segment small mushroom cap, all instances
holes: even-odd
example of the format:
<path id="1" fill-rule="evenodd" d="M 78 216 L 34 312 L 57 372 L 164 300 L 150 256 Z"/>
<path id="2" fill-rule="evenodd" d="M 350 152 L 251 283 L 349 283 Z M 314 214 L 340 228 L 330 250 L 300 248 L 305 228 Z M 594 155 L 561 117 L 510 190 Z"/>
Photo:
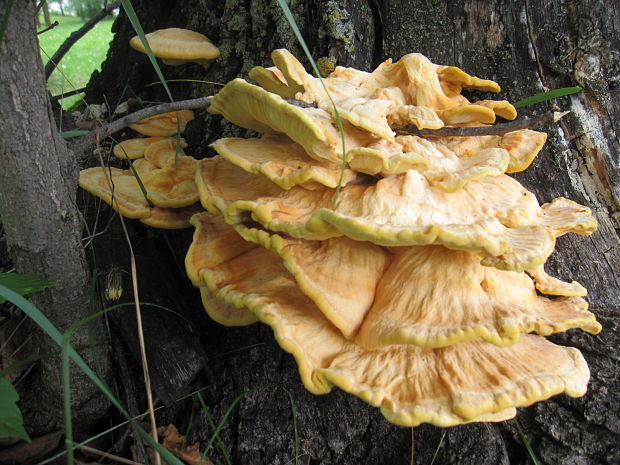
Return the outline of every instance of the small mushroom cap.
<path id="1" fill-rule="evenodd" d="M 195 181 L 195 177 L 199 164 L 198 160 L 188 156 L 175 157 L 175 151 L 170 151 L 163 156 L 160 152 L 156 153 L 157 157 L 153 157 L 155 162 L 153 163 L 146 157 L 135 161 L 133 165 L 148 193 L 148 198 L 155 206 L 167 208 L 177 208 L 189 206 L 199 201 L 199 195 Z"/>
<path id="2" fill-rule="evenodd" d="M 136 179 L 129 169 L 125 171 L 117 168 L 111 168 L 93 167 L 81 171 L 79 178 L 79 186 L 103 200 L 115 210 L 127 218 L 145 218 L 149 217 L 151 213 L 149 205 Z"/>
<path id="3" fill-rule="evenodd" d="M 543 294 L 565 296 L 587 296 L 587 289 L 583 287 L 580 283 L 573 281 L 569 283 L 560 280 L 547 274 L 543 264 L 533 269 L 527 271 L 534 280 L 535 281 L 536 289 Z"/>
<path id="4" fill-rule="evenodd" d="M 359 397 L 370 404 L 379 407 L 388 420 L 400 425 L 414 426 L 427 422 L 441 427 L 489 419 L 511 408 L 528 405 L 561 392 L 577 397 L 584 394 L 589 376 L 587 365 L 578 350 L 554 345 L 543 338 L 525 335 L 513 346 L 502 348 L 483 342 L 463 343 L 440 349 L 426 349 L 403 344 L 369 351 L 346 339 L 298 288 L 275 253 L 258 246 L 212 268 L 201 270 L 201 276 L 213 296 L 238 308 L 246 307 L 263 322 L 270 325 L 280 346 L 296 358 L 303 383 L 313 393 L 328 393 L 334 385 Z M 207 231 L 207 241 L 215 235 Z"/>
<path id="5" fill-rule="evenodd" d="M 204 307 L 211 319 L 225 326 L 246 326 L 260 321 L 256 316 L 245 308 L 238 308 L 234 305 L 218 299 L 214 298 L 208 288 L 204 287 L 200 287 L 201 299 Z"/>
<path id="6" fill-rule="evenodd" d="M 461 158 L 448 147 L 435 141 L 415 136 L 398 136 L 396 141 L 402 149 L 400 153 L 390 153 L 386 151 L 372 148 L 355 148 L 348 151 L 347 156 L 350 168 L 371 175 L 388 176 L 405 172 L 410 169 L 414 169 L 422 173 L 432 186 L 437 187 L 447 192 L 454 192 L 464 186 L 467 182 L 487 176 L 497 176 L 505 173 L 509 163 L 510 156 L 508 152 L 501 148 L 485 148 L 470 156 Z"/>
<path id="7" fill-rule="evenodd" d="M 500 87 L 496 82 L 489 80 L 484 80 L 468 74 L 457 67 L 451 66 L 437 66 L 436 71 L 441 82 L 442 81 L 449 82 L 459 86 L 461 88 L 481 90 L 480 91 L 497 93 L 501 91 Z"/>
<path id="8" fill-rule="evenodd" d="M 130 124 L 129 127 L 143 135 L 150 136 L 165 137 L 184 132 L 188 122 L 194 120 L 194 113 L 190 110 L 179 110 L 160 114 L 146 118 L 137 123 Z"/>
<path id="9" fill-rule="evenodd" d="M 143 157 L 146 149 L 152 144 L 170 138 L 162 137 L 148 137 L 144 138 L 136 138 L 123 141 L 115 145 L 113 149 L 113 152 L 115 156 L 121 159 L 135 159 Z M 184 139 L 180 138 L 179 141 L 181 148 L 186 148 L 187 144 Z M 176 140 L 171 138 L 169 139 Z"/>
<path id="10" fill-rule="evenodd" d="M 152 143 L 146 148 L 143 154 L 144 158 L 150 163 L 156 167 L 161 168 L 166 168 L 174 166 L 178 161 L 180 157 L 187 156 L 183 150 L 184 141 L 183 139 L 178 138 L 167 137 Z"/>
<path id="11" fill-rule="evenodd" d="M 301 146 L 284 136 L 268 135 L 260 139 L 222 138 L 216 141 L 213 147 L 223 158 L 250 173 L 263 175 L 283 189 L 287 190 L 296 185 L 312 190 L 327 187 L 333 188 L 337 187 L 341 174 L 341 167 L 336 164 L 318 162 L 309 157 Z M 342 183 L 345 185 L 356 178 L 356 173 L 349 169 L 344 169 Z"/>
<path id="12" fill-rule="evenodd" d="M 268 92 L 241 79 L 235 79 L 227 84 L 214 97 L 208 109 L 210 113 L 221 114 L 228 120 L 242 127 L 264 133 L 283 133 L 302 146 L 308 155 L 315 160 L 327 163 L 339 163 L 342 158 L 342 144 L 340 132 L 330 114 L 320 109 L 312 108 L 302 108 L 288 103 L 279 96 Z M 345 122 L 344 126 L 346 148 L 365 146 L 377 138 Z"/>
<path id="13" fill-rule="evenodd" d="M 508 173 L 520 172 L 529 167 L 533 160 L 543 147 L 547 137 L 546 133 L 529 130 L 521 130 L 507 133 L 503 135 L 500 142 L 500 146 L 508 151 L 510 155 L 510 161 L 507 170 Z"/>
<path id="14" fill-rule="evenodd" d="M 170 28 L 155 31 L 145 35 L 154 56 L 165 59 L 175 60 L 183 62 L 201 60 L 212 60 L 218 57 L 220 53 L 218 48 L 203 34 L 193 31 L 177 28 Z M 138 36 L 134 36 L 130 41 L 130 47 L 142 53 L 146 53 L 146 49 Z"/>
<path id="15" fill-rule="evenodd" d="M 540 207 L 535 197 L 515 180 L 505 175 L 484 178 L 470 182 L 454 193 L 447 193 L 431 186 L 423 175 L 414 170 L 382 179 L 371 185 L 349 185 L 342 189 L 335 208 L 330 208 L 334 190 L 311 191 L 297 187 L 284 191 L 229 164 L 220 161 L 204 160 L 197 182 L 202 204 L 207 210 L 220 213 L 230 225 L 250 218 L 272 231 L 282 232 L 297 238 L 320 240 L 345 235 L 355 240 L 369 241 L 378 245 L 391 246 L 436 244 L 459 250 L 467 250 L 484 254 L 483 264 L 509 270 L 520 271 L 541 265 L 553 250 L 556 236 L 567 231 L 590 234 L 597 226 L 588 209 L 575 204 L 567 208 L 563 202 Z"/>
<path id="16" fill-rule="evenodd" d="M 142 218 L 141 221 L 149 226 L 162 229 L 183 229 L 191 226 L 190 219 L 194 214 L 204 211 L 200 203 L 197 203 L 186 207 L 176 208 L 171 208 L 155 207 L 151 208 L 151 215 L 146 218 Z"/>
<path id="17" fill-rule="evenodd" d="M 249 77 L 257 82 L 262 88 L 271 93 L 279 95 L 282 97 L 294 99 L 297 91 L 294 89 L 289 87 L 285 78 L 281 71 L 278 68 L 274 67 L 265 68 L 260 66 L 256 66 L 249 71 Z"/>
<path id="18" fill-rule="evenodd" d="M 295 56 L 285 49 L 277 49 L 271 52 L 271 57 L 277 69 L 279 69 L 289 88 L 297 93 L 298 92 L 303 92 L 305 82 L 309 79 L 309 75 L 307 74 L 305 69 Z"/>

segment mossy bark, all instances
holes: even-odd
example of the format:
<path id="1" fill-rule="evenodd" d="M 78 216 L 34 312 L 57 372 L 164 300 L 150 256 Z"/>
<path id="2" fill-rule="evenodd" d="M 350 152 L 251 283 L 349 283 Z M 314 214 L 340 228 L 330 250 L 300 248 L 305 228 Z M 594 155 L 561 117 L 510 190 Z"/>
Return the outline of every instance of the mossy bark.
<path id="1" fill-rule="evenodd" d="M 620 194 L 618 124 L 620 120 L 620 55 L 618 37 L 620 10 L 613 0 L 563 1 L 378 1 L 296 1 L 288 2 L 314 56 L 330 63 L 370 70 L 388 57 L 396 59 L 408 52 L 424 52 L 433 62 L 458 66 L 473 74 L 498 81 L 504 89 L 499 97 L 514 101 L 551 88 L 579 85 L 585 89 L 580 94 L 522 110 L 522 115 L 557 108 L 572 111 L 560 124 L 545 128 L 550 139 L 531 168 L 515 176 L 543 202 L 562 195 L 591 207 L 601 226 L 591 238 L 571 235 L 560 238 L 546 269 L 560 278 L 578 280 L 590 290 L 589 303 L 605 328 L 598 337 L 572 330 L 552 340 L 582 349 L 593 373 L 588 394 L 579 400 L 561 396 L 519 411 L 519 419 L 540 460 L 547 464 L 611 464 L 620 462 L 620 381 L 617 368 L 620 301 L 618 211 Z M 338 390 L 326 396 L 313 396 L 302 388 L 293 359 L 277 347 L 268 328 L 259 325 L 233 329 L 221 328 L 204 318 L 196 291 L 172 276 L 160 273 L 151 279 L 168 289 L 172 281 L 178 284 L 173 296 L 160 294 L 150 285 L 149 298 L 180 307 L 193 320 L 207 356 L 204 370 L 194 379 L 195 387 L 210 386 L 204 394 L 216 417 L 221 417 L 236 396 L 245 393 L 244 400 L 234 409 L 221 436 L 235 463 L 290 464 L 294 453 L 291 403 L 285 391 L 273 388 L 274 383 L 287 388 L 293 397 L 302 455 L 300 464 L 408 463 L 412 445 L 412 431 L 388 424 L 377 410 Z M 222 83 L 245 74 L 255 65 L 270 66 L 269 51 L 285 46 L 307 63 L 276 1 L 198 0 L 172 2 L 133 1 L 146 30 L 173 26 L 186 27 L 205 33 L 219 45 L 223 54 L 206 73 L 197 65 L 163 69 L 167 79 L 197 79 Z M 427 425 L 415 429 L 415 462 L 443 464 L 526 464 L 530 461 L 513 421 L 500 424 L 475 424 L 443 430 Z M 117 34 L 103 69 L 90 83 L 89 101 L 120 101 L 123 89 L 146 100 L 166 100 L 160 86 L 143 87 L 156 79 L 145 57 L 127 49 L 131 27 L 121 14 L 114 28 Z M 202 111 L 188 129 L 189 152 L 198 156 L 210 156 L 209 144 L 223 135 L 238 134 L 239 130 L 217 117 Z M 181 99 L 217 92 L 217 84 L 180 82 L 171 84 L 175 98 Z M 184 428 L 190 403 L 176 404 L 161 418 Z M 195 414 L 191 439 L 208 440 L 210 432 L 206 419 Z M 175 238 L 181 257 L 190 237 L 183 233 Z M 222 459 L 217 450 L 211 453 L 216 462 Z M 157 339 L 165 344 L 162 331 Z M 162 240 L 158 233 L 152 240 Z"/>

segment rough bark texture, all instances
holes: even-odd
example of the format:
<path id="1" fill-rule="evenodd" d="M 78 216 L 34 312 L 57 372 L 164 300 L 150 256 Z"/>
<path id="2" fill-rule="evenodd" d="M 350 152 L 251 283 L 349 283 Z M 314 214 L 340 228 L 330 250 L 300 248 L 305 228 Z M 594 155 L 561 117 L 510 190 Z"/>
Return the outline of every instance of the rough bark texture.
<path id="1" fill-rule="evenodd" d="M 82 227 L 75 201 L 77 185 L 77 163 L 54 127 L 34 26 L 35 3 L 29 1 L 13 9 L 4 40 L 0 49 L 0 212 L 6 234 L 8 250 L 16 270 L 59 283 L 57 287 L 32 295 L 32 300 L 61 331 L 96 311 L 90 295 L 89 275 L 80 234 Z M 36 379 L 31 384 L 22 406 L 33 431 L 51 431 L 62 423 L 62 387 L 59 356 L 41 361 Z M 79 371 L 73 370 L 73 395 L 78 428 L 91 424 L 106 411 L 102 396 Z M 109 362 L 102 322 L 98 321 L 78 332 L 72 342 L 104 377 L 109 371 Z M 58 354 L 58 346 L 41 332 L 35 331 L 33 336 L 41 354 Z M 8 1 L 0 0 L 0 11 L 5 11 Z"/>
<path id="2" fill-rule="evenodd" d="M 547 128 L 549 141 L 531 168 L 515 176 L 543 202 L 562 195 L 591 207 L 599 221 L 599 231 L 590 237 L 562 236 L 546 268 L 559 278 L 578 280 L 590 290 L 589 301 L 605 329 L 597 337 L 574 331 L 554 337 L 554 341 L 580 348 L 591 366 L 592 376 L 588 395 L 577 400 L 561 396 L 520 411 L 519 419 L 538 456 L 545 464 L 596 465 L 620 463 L 619 336 L 620 288 L 618 215 L 620 192 L 618 124 L 620 120 L 620 53 L 618 40 L 620 9 L 614 0 L 562 1 L 396 1 L 291 1 L 291 8 L 314 56 L 337 64 L 369 70 L 388 57 L 396 58 L 413 51 L 424 53 L 435 63 L 456 65 L 473 74 L 498 81 L 504 89 L 501 96 L 513 101 L 548 89 L 580 84 L 585 90 L 577 95 L 556 100 L 559 108 L 572 111 L 562 124 Z M 212 324 L 203 314 L 195 290 L 179 277 L 172 254 L 163 253 L 165 233 L 147 233 L 136 225 L 143 260 L 142 277 L 147 299 L 171 306 L 193 321 L 192 329 L 178 329 L 194 342 L 198 335 L 207 358 L 198 363 L 192 361 L 192 376 L 204 364 L 192 386 L 208 388 L 202 393 L 218 419 L 238 395 L 245 393 L 244 399 L 233 411 L 221 436 L 235 463 L 272 464 L 290 463 L 294 454 L 291 404 L 286 392 L 273 386 L 288 388 L 294 401 L 302 453 L 300 464 L 408 463 L 411 446 L 411 431 L 388 424 L 375 409 L 337 390 L 326 396 L 312 396 L 301 387 L 294 361 L 273 342 L 270 329 L 260 325 L 231 329 Z M 258 65 L 270 66 L 269 51 L 284 46 L 306 62 L 276 1 L 223 1 L 189 0 L 182 2 L 133 1 L 146 31 L 170 26 L 185 27 L 205 33 L 219 45 L 223 54 L 206 73 L 198 66 L 164 67 L 167 79 L 200 79 L 224 83 Z M 530 463 L 513 421 L 500 424 L 475 424 L 443 430 L 426 425 L 415 429 L 415 463 L 436 464 L 523 464 Z M 129 96 L 165 101 L 160 86 L 143 87 L 156 79 L 146 58 L 127 48 L 132 28 L 122 16 L 113 27 L 117 34 L 103 69 L 90 83 L 89 102 L 117 102 Z M 178 349 L 171 343 L 169 323 L 154 323 L 150 344 L 162 346 L 157 363 L 171 366 L 169 384 L 178 380 L 177 392 L 156 381 L 157 396 L 164 398 L 185 390 L 188 374 L 178 375 Z M 209 156 L 208 144 L 220 137 L 240 132 L 219 118 L 203 112 L 188 128 L 187 137 L 193 156 Z M 174 98 L 181 99 L 214 93 L 218 86 L 183 82 L 172 84 Z M 160 422 L 174 422 L 183 430 L 193 404 L 187 401 L 174 404 L 160 416 Z M 192 439 L 208 440 L 211 431 L 203 415 L 194 415 Z M 188 232 L 168 236 L 181 259 L 190 239 Z M 522 113 L 547 111 L 550 103 L 524 109 Z M 117 325 L 126 329 L 132 323 L 121 315 Z M 210 453 L 216 463 L 222 462 L 218 451 Z M 103 249 L 115 242 L 95 244 Z"/>

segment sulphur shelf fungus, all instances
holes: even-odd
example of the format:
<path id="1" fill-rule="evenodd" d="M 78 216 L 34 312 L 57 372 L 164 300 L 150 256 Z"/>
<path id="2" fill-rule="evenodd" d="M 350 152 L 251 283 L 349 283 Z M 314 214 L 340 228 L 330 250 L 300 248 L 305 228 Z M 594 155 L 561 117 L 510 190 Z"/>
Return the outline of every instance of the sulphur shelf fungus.
<path id="1" fill-rule="evenodd" d="M 274 68 L 255 67 L 250 74 L 259 86 L 235 78 L 213 98 L 209 111 L 238 125 L 264 134 L 256 139 L 223 138 L 215 142 L 216 157 L 201 161 L 196 181 L 205 212 L 191 218 L 196 231 L 185 262 L 189 277 L 200 290 L 206 312 L 223 325 L 240 325 L 259 320 L 270 325 L 279 344 L 296 358 L 303 383 L 313 393 L 326 393 L 335 385 L 378 407 L 389 421 L 411 427 L 425 422 L 445 426 L 475 421 L 498 421 L 513 417 L 516 409 L 561 392 L 575 397 L 584 394 L 590 372 L 578 350 L 552 345 L 542 337 L 575 328 L 595 334 L 602 329 L 584 299 L 585 289 L 576 282 L 566 283 L 545 273 L 544 263 L 555 247 L 556 237 L 568 233 L 591 234 L 598 225 L 587 208 L 562 197 L 541 205 L 534 195 L 506 174 L 527 169 L 545 142 L 546 134 L 530 130 L 513 131 L 502 136 L 452 137 L 422 137 L 398 134 L 394 129 L 409 125 L 431 129 L 457 125 L 482 126 L 494 123 L 497 117 L 514 120 L 517 110 L 507 101 L 469 102 L 460 92 L 465 87 L 498 93 L 498 84 L 472 76 L 454 67 L 436 66 L 420 54 L 407 55 L 394 64 L 390 59 L 371 73 L 339 67 L 323 81 L 328 91 L 285 49 L 273 51 Z M 335 112 L 341 117 L 345 152 Z M 290 103 L 290 99 L 301 100 L 311 106 Z"/>
<path id="2" fill-rule="evenodd" d="M 184 132 L 187 124 L 194 119 L 194 113 L 190 110 L 178 110 L 152 116 L 144 119 L 136 123 L 130 124 L 129 127 L 139 133 L 147 136 L 158 137 L 168 137 Z"/>
<path id="3" fill-rule="evenodd" d="M 124 155 L 128 154 L 127 158 L 141 150 L 141 157 L 133 161 L 131 169 L 126 170 L 98 166 L 80 171 L 79 186 L 103 200 L 123 216 L 138 219 L 150 226 L 167 229 L 179 229 L 189 227 L 191 216 L 203 210 L 199 203 L 199 196 L 195 180 L 195 174 L 199 166 L 198 160 L 184 154 L 181 141 L 174 138 L 152 138 L 145 147 L 143 142 L 133 143 L 126 142 L 118 151 Z"/>
<path id="4" fill-rule="evenodd" d="M 162 185 L 179 196 L 190 172 L 194 174 L 191 201 L 199 200 L 203 210 L 190 218 L 195 234 L 185 260 L 189 280 L 198 288 L 206 311 L 215 321 L 228 326 L 248 325 L 260 321 L 271 326 L 278 344 L 295 357 L 303 384 L 318 395 L 338 387 L 377 407 L 393 423 L 410 427 L 425 423 L 443 426 L 511 419 L 519 408 L 564 392 L 571 397 L 585 394 L 589 370 L 579 350 L 555 345 L 543 337 L 572 329 L 597 334 L 602 328 L 588 308 L 585 287 L 550 276 L 543 268 L 559 237 L 566 233 L 591 234 L 598 226 L 589 209 L 561 196 L 544 204 L 508 174 L 527 169 L 545 142 L 546 134 L 530 130 L 512 131 L 501 136 L 429 137 L 406 135 L 396 129 L 408 126 L 431 130 L 456 125 L 474 127 L 492 124 L 497 118 L 514 119 L 517 112 L 509 102 L 488 100 L 470 102 L 460 93 L 465 87 L 498 93 L 497 83 L 472 76 L 457 68 L 435 65 L 420 54 L 406 55 L 397 62 L 387 61 L 371 73 L 339 67 L 323 81 L 328 91 L 285 49 L 273 51 L 274 68 L 255 67 L 250 74 L 259 86 L 236 78 L 215 95 L 208 111 L 261 134 L 258 138 L 221 138 L 214 143 L 215 158 L 186 162 L 183 155 L 172 163 L 170 140 L 153 141 L 134 164 L 154 204 L 166 207 L 152 186 Z M 128 172 L 120 170 L 107 174 L 118 180 L 116 209 L 123 215 L 144 218 L 157 216 L 138 194 Z M 98 182 L 88 189 L 108 201 L 112 194 Z M 303 100 L 304 105 L 291 104 L 290 99 Z M 341 115 L 342 135 L 335 114 Z M 170 169 L 187 165 L 174 175 Z M 101 180 L 102 169 L 91 174 Z"/>
<path id="5" fill-rule="evenodd" d="M 209 67 L 211 62 L 221 55 L 219 49 L 213 44 L 209 38 L 202 34 L 194 31 L 177 28 L 169 28 L 151 32 L 145 36 L 147 42 L 154 56 L 162 59 L 165 64 L 175 66 L 181 65 L 190 62 L 195 62 L 201 65 L 205 68 Z M 147 53 L 146 47 L 139 37 L 135 36 L 130 41 L 131 48 L 143 53 Z"/>

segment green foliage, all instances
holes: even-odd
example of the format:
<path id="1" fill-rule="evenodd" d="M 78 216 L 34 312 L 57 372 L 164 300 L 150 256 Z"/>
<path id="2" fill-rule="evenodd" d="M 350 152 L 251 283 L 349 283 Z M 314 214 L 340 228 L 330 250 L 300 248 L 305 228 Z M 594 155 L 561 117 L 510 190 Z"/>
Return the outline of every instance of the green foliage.
<path id="1" fill-rule="evenodd" d="M 19 400 L 19 396 L 12 384 L 4 378 L 0 378 L 0 437 L 16 437 L 24 439 L 29 442 L 32 441 L 23 426 L 23 418 L 17 404 Z"/>
<path id="2" fill-rule="evenodd" d="M 112 18 L 106 18 L 100 22 L 74 45 L 64 57 L 57 68 L 48 79 L 48 87 L 52 95 L 57 95 L 84 87 L 88 82 L 93 71 L 100 69 L 102 63 L 106 56 L 109 44 L 113 37 L 111 27 L 113 22 Z M 84 21 L 77 17 L 52 15 L 52 21 L 59 21 L 58 26 L 38 36 L 43 64 L 47 62 L 69 35 L 83 25 Z M 81 100 L 81 96 L 72 96 L 62 100 L 63 108 L 67 109 Z"/>
<path id="3" fill-rule="evenodd" d="M 101 0 L 71 0 L 71 6 L 73 10 L 77 16 L 84 20 L 88 20 L 104 8 L 104 2 Z"/>
<path id="4" fill-rule="evenodd" d="M 80 369 L 84 372 L 119 411 L 122 415 L 134 425 L 136 431 L 148 444 L 159 452 L 163 459 L 172 465 L 184 465 L 181 461 L 168 451 L 160 444 L 154 441 L 152 437 L 131 417 L 126 409 L 116 397 L 113 392 L 97 374 L 90 368 L 79 354 L 68 343 L 66 350 L 68 356 L 76 365 Z M 7 287 L 0 284 L 0 297 L 4 297 L 18 307 L 39 326 L 41 330 L 48 334 L 57 345 L 62 346 L 63 342 L 63 336 L 59 331 L 43 313 L 35 306 L 27 300 Z M 66 390 L 69 387 L 64 386 Z"/>
<path id="5" fill-rule="evenodd" d="M 57 283 L 44 280 L 31 275 L 12 272 L 2 272 L 0 275 L 0 285 L 5 286 L 20 295 L 25 295 L 43 290 L 57 285 Z M 7 300 L 0 295 L 0 304 L 5 302 Z"/>

